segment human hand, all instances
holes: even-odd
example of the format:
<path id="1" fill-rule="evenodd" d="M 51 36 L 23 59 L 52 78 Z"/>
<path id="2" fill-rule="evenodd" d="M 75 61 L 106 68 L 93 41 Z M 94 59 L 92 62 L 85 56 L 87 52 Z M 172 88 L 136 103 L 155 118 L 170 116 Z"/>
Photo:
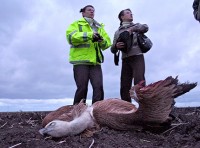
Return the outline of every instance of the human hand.
<path id="1" fill-rule="evenodd" d="M 91 41 L 96 42 L 102 42 L 103 40 L 103 38 L 99 35 L 101 34 L 95 33 L 93 35 L 93 40 Z"/>
<path id="2" fill-rule="evenodd" d="M 117 42 L 115 46 L 116 46 L 117 49 L 121 49 L 125 47 L 125 44 L 122 42 Z"/>

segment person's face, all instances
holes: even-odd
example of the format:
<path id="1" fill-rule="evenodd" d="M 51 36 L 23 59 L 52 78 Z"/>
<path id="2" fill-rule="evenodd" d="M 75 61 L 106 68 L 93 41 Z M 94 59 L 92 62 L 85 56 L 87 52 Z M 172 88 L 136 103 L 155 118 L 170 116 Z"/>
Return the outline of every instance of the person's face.
<path id="1" fill-rule="evenodd" d="M 128 10 L 125 10 L 122 16 L 121 17 L 122 21 L 125 22 L 132 22 L 133 20 L 132 12 Z"/>
<path id="2" fill-rule="evenodd" d="M 85 17 L 92 18 L 93 20 L 94 16 L 94 12 L 95 12 L 94 8 L 90 7 L 87 7 L 85 10 L 85 12 L 83 12 L 83 17 Z"/>

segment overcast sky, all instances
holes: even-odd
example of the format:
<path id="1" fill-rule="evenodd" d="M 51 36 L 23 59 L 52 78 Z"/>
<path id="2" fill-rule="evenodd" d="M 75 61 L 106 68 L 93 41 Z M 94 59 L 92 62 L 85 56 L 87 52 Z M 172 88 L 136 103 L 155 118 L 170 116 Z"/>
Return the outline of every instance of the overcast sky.
<path id="1" fill-rule="evenodd" d="M 79 10 L 86 5 L 90 4 L 95 7 L 95 19 L 105 24 L 105 28 L 112 40 L 115 32 L 119 26 L 118 13 L 123 9 L 130 8 L 133 13 L 135 23 L 146 23 L 149 27 L 148 36 L 153 42 L 153 47 L 149 52 L 145 54 L 146 70 L 146 79 L 148 84 L 164 79 L 168 76 L 179 76 L 180 82 L 200 82 L 200 24 L 194 19 L 192 6 L 193 0 L 168 0 L 166 1 L 158 0 L 100 0 L 10 0 L 1 0 L 0 5 L 0 99 L 48 99 L 73 98 L 76 88 L 73 76 L 72 65 L 68 62 L 69 49 L 69 45 L 66 40 L 66 30 L 70 23 L 81 18 L 81 14 Z M 114 66 L 113 55 L 108 48 L 104 53 L 105 61 L 102 65 L 103 70 L 105 98 L 120 97 L 119 91 L 120 83 L 120 76 L 121 64 L 118 66 Z M 187 94 L 182 97 L 181 101 L 189 102 L 199 100 L 200 92 L 200 87 L 198 86 Z M 88 98 L 91 98 L 92 94 L 91 85 L 89 87 Z"/>

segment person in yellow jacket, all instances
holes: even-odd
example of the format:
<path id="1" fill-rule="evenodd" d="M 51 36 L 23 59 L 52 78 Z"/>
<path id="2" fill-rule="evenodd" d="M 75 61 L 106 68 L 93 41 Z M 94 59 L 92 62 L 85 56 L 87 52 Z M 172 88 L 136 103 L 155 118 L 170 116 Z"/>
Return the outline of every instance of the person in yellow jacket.
<path id="1" fill-rule="evenodd" d="M 69 25 L 66 31 L 67 40 L 71 47 L 70 48 L 69 60 L 72 65 L 73 63 L 73 69 L 75 82 L 77 87 L 77 89 L 75 93 L 73 105 L 79 103 L 83 98 L 86 103 L 88 88 L 88 84 L 90 80 L 93 90 L 92 103 L 95 103 L 97 101 L 103 100 L 104 96 L 103 83 L 103 76 L 101 66 L 104 60 L 104 55 L 103 57 L 102 51 L 110 47 L 111 43 L 110 38 L 104 29 L 104 25 L 97 22 L 94 18 L 94 14 L 95 10 L 92 5 L 88 5 L 83 8 L 80 11 L 83 17 Z"/>

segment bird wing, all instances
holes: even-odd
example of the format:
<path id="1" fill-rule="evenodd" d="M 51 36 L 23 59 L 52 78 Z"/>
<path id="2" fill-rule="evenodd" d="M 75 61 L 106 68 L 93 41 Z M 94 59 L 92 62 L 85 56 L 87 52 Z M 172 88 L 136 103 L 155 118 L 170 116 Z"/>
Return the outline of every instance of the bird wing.
<path id="1" fill-rule="evenodd" d="M 64 119 L 70 121 L 72 120 L 72 117 L 70 116 L 69 115 L 73 109 L 75 107 L 72 105 L 65 105 L 67 106 L 63 106 L 59 108 L 54 111 L 51 112 L 46 115 L 42 122 L 42 126 L 44 127 L 50 122 L 56 119 L 62 120 Z"/>
<path id="2" fill-rule="evenodd" d="M 172 110 L 172 109 L 174 102 L 174 98 L 175 98 L 185 93 L 190 91 L 192 89 L 198 84 L 196 83 L 187 83 L 179 84 L 178 81 L 178 77 L 174 78 L 170 76 L 165 79 L 166 80 L 161 80 L 159 81 L 143 87 L 140 83 L 136 85 L 131 88 L 130 93 L 131 97 L 137 101 L 139 105 L 138 109 L 134 115 L 136 117 L 134 117 L 136 121 L 141 123 L 141 121 L 143 122 L 158 123 L 162 123 L 166 121 L 169 117 L 169 115 Z"/>
<path id="3" fill-rule="evenodd" d="M 125 130 L 130 129 L 129 125 L 131 125 L 131 119 L 130 121 L 132 114 L 138 109 L 132 103 L 115 98 L 111 98 L 113 99 L 107 99 L 100 101 L 96 102 L 92 105 L 93 109 L 93 116 L 97 123 L 103 126 L 107 126 L 116 129 L 121 130 Z"/>
<path id="4" fill-rule="evenodd" d="M 43 128 L 44 127 L 50 122 L 57 119 L 58 120 L 67 121 L 69 122 L 80 116 L 87 108 L 87 106 L 82 100 L 79 104 L 75 105 L 69 105 L 63 106 L 59 108 L 54 111 L 53 111 L 46 115 L 47 116 L 43 119 L 42 123 Z"/>

